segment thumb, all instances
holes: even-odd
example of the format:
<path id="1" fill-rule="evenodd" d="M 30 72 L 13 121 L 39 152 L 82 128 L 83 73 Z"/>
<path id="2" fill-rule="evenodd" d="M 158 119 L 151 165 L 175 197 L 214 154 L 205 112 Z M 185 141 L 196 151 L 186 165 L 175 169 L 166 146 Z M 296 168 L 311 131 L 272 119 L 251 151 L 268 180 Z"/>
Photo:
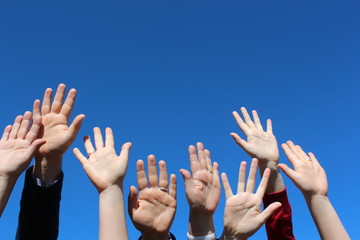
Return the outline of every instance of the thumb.
<path id="1" fill-rule="evenodd" d="M 275 202 L 271 204 L 260 214 L 262 224 L 263 223 L 265 223 L 269 217 L 277 211 L 282 205 L 280 202 Z"/>
<path id="2" fill-rule="evenodd" d="M 132 217 L 134 212 L 138 207 L 138 200 L 137 202 L 138 196 L 138 192 L 135 186 L 130 186 L 130 190 L 128 198 L 128 212 L 132 220 Z"/>
<path id="3" fill-rule="evenodd" d="M 85 117 L 85 115 L 83 114 L 78 114 L 80 115 L 76 116 L 69 128 L 69 131 L 71 138 L 75 138 L 77 134 L 80 129 L 82 122 Z"/>
<path id="4" fill-rule="evenodd" d="M 295 173 L 295 171 L 290 168 L 285 164 L 283 164 L 281 163 L 276 166 L 281 169 L 293 182 L 296 176 Z"/>

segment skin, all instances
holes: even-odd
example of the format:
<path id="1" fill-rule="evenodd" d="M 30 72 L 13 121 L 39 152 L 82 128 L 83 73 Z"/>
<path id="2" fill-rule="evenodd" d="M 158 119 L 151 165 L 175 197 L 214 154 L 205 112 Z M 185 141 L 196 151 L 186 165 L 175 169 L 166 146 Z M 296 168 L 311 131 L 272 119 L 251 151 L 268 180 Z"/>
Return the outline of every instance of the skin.
<path id="1" fill-rule="evenodd" d="M 266 168 L 270 168 L 271 173 L 266 193 L 270 193 L 282 191 L 285 186 L 281 174 L 277 167 L 279 160 L 279 151 L 277 142 L 276 138 L 273 133 L 272 122 L 269 118 L 267 121 L 267 127 L 265 132 L 262 126 L 260 119 L 257 112 L 254 110 L 252 111 L 253 121 L 251 118 L 245 107 L 241 107 L 241 111 L 243 118 L 234 110 L 233 115 L 239 127 L 246 136 L 247 140 L 242 139 L 238 134 L 234 133 L 230 134 L 238 145 L 243 149 L 253 158 L 257 158 L 259 161 L 259 167 L 262 176 Z"/>
<path id="2" fill-rule="evenodd" d="M 31 124 L 32 113 L 28 111 L 22 116 L 17 116 L 13 124 L 6 127 L 4 130 L 0 143 L 0 216 L 1 216 L 16 182 L 21 173 L 28 167 L 35 153 L 41 145 L 45 144 L 45 139 L 37 139 L 41 125 L 41 117 L 39 116 L 33 119 L 35 120 Z"/>
<path id="3" fill-rule="evenodd" d="M 278 166 L 294 183 L 301 191 L 306 201 L 322 240 L 350 239 L 348 234 L 330 201 L 327 195 L 328 191 L 328 184 L 326 174 L 313 153 L 305 153 L 300 146 L 296 145 L 293 142 L 289 141 L 281 145 L 283 149 L 294 169 L 289 168 L 286 164 L 279 164 Z"/>
<path id="4" fill-rule="evenodd" d="M 73 152 L 82 165 L 90 180 L 98 191 L 99 195 L 99 216 L 100 220 L 99 233 L 99 240 L 105 240 L 128 239 L 124 206 L 123 184 L 126 173 L 128 163 L 128 159 L 131 143 L 128 142 L 123 145 L 119 155 L 117 155 L 114 146 L 114 140 L 113 133 L 111 128 L 106 128 L 105 143 L 102 136 L 101 131 L 98 127 L 94 127 L 94 133 L 95 149 L 92 143 L 89 136 L 84 137 L 84 143 L 88 158 L 83 155 L 78 148 L 74 148 Z"/>
<path id="5" fill-rule="evenodd" d="M 176 176 L 171 173 L 170 180 L 170 186 L 168 183 L 168 176 L 165 161 L 159 161 L 159 169 L 160 171 L 159 178 L 157 173 L 155 155 L 148 155 L 148 178 L 144 168 L 144 163 L 141 159 L 137 161 L 137 172 L 138 190 L 133 186 L 130 187 L 130 192 L 128 202 L 128 211 L 131 219 L 134 225 L 141 233 L 144 240 L 167 240 L 169 231 L 171 227 L 176 211 Z M 161 190 L 161 188 L 168 188 L 168 193 Z"/>
<path id="6" fill-rule="evenodd" d="M 82 121 L 86 115 L 80 114 L 75 118 L 69 127 L 69 120 L 74 104 L 77 92 L 74 88 L 70 90 L 64 102 L 63 103 L 66 88 L 64 84 L 60 84 L 58 87 L 53 101 L 51 101 L 52 89 L 49 88 L 45 91 L 42 105 L 40 107 L 40 100 L 35 100 L 33 108 L 33 118 L 42 117 L 42 126 L 40 129 L 39 138 L 46 140 L 46 144 L 41 146 L 35 156 L 35 163 L 33 173 L 35 176 L 46 182 L 51 182 L 57 179 L 61 173 L 62 161 L 62 157 L 74 140 L 81 126 Z"/>
<path id="7" fill-rule="evenodd" d="M 270 169 L 265 169 L 263 176 L 256 193 L 253 193 L 255 188 L 256 180 L 256 172 L 258 164 L 258 159 L 253 158 L 247 182 L 245 187 L 246 173 L 246 162 L 242 162 L 240 166 L 237 190 L 237 194 L 235 196 L 232 191 L 227 177 L 225 173 L 221 175 L 226 197 L 226 201 L 224 213 L 224 230 L 221 239 L 226 240 L 230 239 L 235 240 L 242 240 L 247 239 L 255 233 L 276 210 L 281 207 L 281 203 L 275 202 L 270 205 L 262 212 L 261 209 L 262 199 L 265 193 L 270 175 Z"/>
<path id="8" fill-rule="evenodd" d="M 215 233 L 215 230 L 213 220 L 213 215 L 219 202 L 221 190 L 218 168 L 218 164 L 215 162 L 212 164 L 209 151 L 204 149 L 204 145 L 200 142 L 195 146 L 189 146 L 189 156 L 190 166 L 192 174 L 188 171 L 184 169 L 179 170 L 184 180 L 186 195 L 189 205 L 190 210 L 188 231 L 191 236 L 203 236 Z"/>

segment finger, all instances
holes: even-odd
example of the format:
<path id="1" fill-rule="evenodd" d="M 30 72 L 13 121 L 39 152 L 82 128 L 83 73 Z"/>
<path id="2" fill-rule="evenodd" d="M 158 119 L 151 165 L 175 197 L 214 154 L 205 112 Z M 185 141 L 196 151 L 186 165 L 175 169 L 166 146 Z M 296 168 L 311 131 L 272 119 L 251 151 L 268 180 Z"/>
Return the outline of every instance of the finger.
<path id="1" fill-rule="evenodd" d="M 250 127 L 253 127 L 254 125 L 253 121 L 251 120 L 250 116 L 247 111 L 245 107 L 241 107 L 241 112 L 244 118 L 245 123 Z"/>
<path id="2" fill-rule="evenodd" d="M 297 160 L 303 160 L 303 156 L 301 155 L 299 151 L 295 145 L 292 141 L 287 141 L 287 144 L 294 154 L 295 155 L 296 155 Z"/>
<path id="3" fill-rule="evenodd" d="M 62 105 L 60 113 L 66 116 L 67 118 L 67 120 L 70 116 L 73 109 L 74 104 L 76 97 L 77 91 L 75 89 L 71 89 L 68 94 L 66 99 L 63 105 Z"/>
<path id="4" fill-rule="evenodd" d="M 257 189 L 256 194 L 256 195 L 260 196 L 261 200 L 262 199 L 265 193 L 268 183 L 271 172 L 271 170 L 267 168 L 264 172 L 260 183 Z"/>
<path id="5" fill-rule="evenodd" d="M 33 114 L 29 111 L 26 111 L 23 116 L 23 119 L 20 126 L 17 136 L 17 138 L 25 139 L 26 134 L 28 133 L 31 121 L 32 115 Z"/>
<path id="6" fill-rule="evenodd" d="M 250 168 L 249 174 L 246 186 L 246 192 L 254 193 L 253 192 L 255 187 L 256 181 L 256 173 L 257 169 L 258 161 L 255 157 L 252 161 Z"/>
<path id="7" fill-rule="evenodd" d="M 176 193 L 177 185 L 176 176 L 175 174 L 171 174 L 170 177 L 169 195 L 175 199 L 176 199 Z"/>
<path id="8" fill-rule="evenodd" d="M 166 165 L 165 161 L 159 161 L 159 163 L 158 163 L 160 171 L 159 176 L 159 187 L 168 188 L 168 176 L 167 172 Z"/>
<path id="9" fill-rule="evenodd" d="M 47 88 L 45 91 L 43 99 L 42 107 L 41 108 L 41 112 L 42 116 L 43 116 L 49 113 L 51 108 L 50 107 L 51 102 L 52 90 L 51 88 Z"/>
<path id="10" fill-rule="evenodd" d="M 139 191 L 141 191 L 146 188 L 148 188 L 148 184 L 145 171 L 144 168 L 144 162 L 142 160 L 138 160 L 136 165 L 137 169 L 137 179 Z"/>
<path id="11" fill-rule="evenodd" d="M 158 187 L 158 177 L 157 173 L 156 164 L 155 156 L 153 155 L 149 155 L 147 161 L 148 159 L 148 175 L 149 183 L 150 187 Z"/>
<path id="12" fill-rule="evenodd" d="M 246 176 L 246 169 L 247 163 L 244 161 L 242 161 L 240 165 L 239 171 L 238 182 L 237 193 L 240 194 L 238 193 L 244 192 L 245 188 Z"/>
<path id="13" fill-rule="evenodd" d="M 1 140 L 1 141 L 5 141 L 8 140 L 12 127 L 12 125 L 9 125 L 5 127 L 3 133 Z"/>
<path id="14" fill-rule="evenodd" d="M 206 156 L 204 148 L 204 145 L 200 142 L 199 141 L 196 145 L 197 147 L 198 159 L 200 163 L 201 169 L 209 170 L 207 168 Z"/>
<path id="15" fill-rule="evenodd" d="M 38 136 L 41 128 L 42 118 L 39 114 L 38 116 L 34 118 L 32 125 L 29 131 L 26 136 L 26 140 L 30 142 L 33 142 Z"/>
<path id="16" fill-rule="evenodd" d="M 308 154 L 310 157 L 310 159 L 319 164 L 319 162 L 315 156 L 312 152 L 309 152 Z"/>
<path id="17" fill-rule="evenodd" d="M 263 131 L 263 128 L 261 124 L 260 119 L 256 110 L 253 110 L 252 113 L 255 125 L 258 129 Z"/>
<path id="18" fill-rule="evenodd" d="M 99 127 L 95 127 L 93 130 L 94 134 L 94 138 L 95 146 L 97 150 L 100 149 L 102 149 L 104 146 L 104 144 L 101 131 Z"/>
<path id="19" fill-rule="evenodd" d="M 97 151 L 95 150 L 91 141 L 91 140 L 90 136 L 86 136 L 82 139 L 84 140 L 84 144 L 87 155 L 88 153 L 89 158 L 91 154 Z"/>
<path id="20" fill-rule="evenodd" d="M 248 149 L 249 144 L 237 134 L 235 133 L 230 133 L 231 136 L 240 147 L 245 150 L 246 149 Z"/>
<path id="21" fill-rule="evenodd" d="M 249 131 L 250 130 L 248 125 L 243 121 L 241 117 L 238 113 L 239 112 L 233 111 L 232 114 L 235 120 L 239 127 L 242 131 L 244 134 L 248 135 Z"/>
<path id="22" fill-rule="evenodd" d="M 35 153 L 40 147 L 42 145 L 46 143 L 46 140 L 44 139 L 38 139 L 33 142 L 32 143 L 27 149 L 24 155 L 28 157 L 29 161 L 29 164 L 31 160 L 35 154 Z"/>
<path id="23" fill-rule="evenodd" d="M 114 138 L 112 129 L 108 127 L 108 128 L 105 129 L 106 136 L 105 139 L 105 146 L 107 147 L 114 148 Z"/>
<path id="24" fill-rule="evenodd" d="M 9 139 L 15 139 L 17 136 L 21 123 L 23 119 L 23 117 L 24 116 L 20 115 L 16 117 L 11 130 L 9 137 Z"/>
<path id="25" fill-rule="evenodd" d="M 87 158 L 82 154 L 78 148 L 74 148 L 73 151 L 74 154 L 81 164 L 84 165 L 87 160 Z"/>
<path id="26" fill-rule="evenodd" d="M 285 154 L 287 157 L 289 161 L 292 165 L 292 166 L 296 167 L 297 165 L 298 158 L 297 156 L 289 146 L 288 144 L 283 144 L 281 145 L 283 150 L 284 150 Z"/>
<path id="27" fill-rule="evenodd" d="M 64 100 L 65 88 L 66 88 L 64 84 L 59 84 L 59 85 L 56 92 L 53 102 L 51 106 L 51 112 L 56 113 L 60 113 L 62 106 L 63 98 Z"/>
<path id="28" fill-rule="evenodd" d="M 226 199 L 228 199 L 233 196 L 233 193 L 230 186 L 226 173 L 222 173 L 221 176 L 222 181 L 224 188 Z"/>
<path id="29" fill-rule="evenodd" d="M 281 169 L 292 181 L 294 181 L 296 177 L 296 172 L 290 168 L 285 164 L 281 163 L 282 164 L 278 164 L 277 167 Z"/>
<path id="30" fill-rule="evenodd" d="M 220 182 L 219 175 L 219 166 L 217 162 L 215 162 L 214 161 L 213 166 L 212 170 L 213 168 L 213 173 L 214 181 Z"/>
<path id="31" fill-rule="evenodd" d="M 179 170 L 182 176 L 183 176 L 184 182 L 190 179 L 191 179 L 191 175 L 190 172 L 185 169 L 181 169 Z"/>
<path id="32" fill-rule="evenodd" d="M 74 139 L 75 138 L 77 134 L 80 129 L 82 122 L 85 117 L 85 115 L 83 114 L 78 114 L 80 115 L 76 116 L 69 128 L 69 132 L 70 136 Z"/>
<path id="33" fill-rule="evenodd" d="M 295 147 L 297 152 L 300 157 L 301 155 L 301 159 L 304 160 L 308 160 L 309 158 L 309 157 L 302 149 L 299 145 L 296 145 Z"/>
<path id="34" fill-rule="evenodd" d="M 40 99 L 39 101 L 38 99 L 34 101 L 33 108 L 33 118 L 35 119 L 36 117 L 41 116 L 40 107 Z"/>
<path id="35" fill-rule="evenodd" d="M 122 147 L 119 157 L 121 160 L 122 161 L 124 161 L 126 165 L 126 169 L 127 167 L 130 151 L 130 149 L 132 145 L 133 144 L 129 142 L 122 144 Z"/>
<path id="36" fill-rule="evenodd" d="M 212 165 L 210 151 L 206 149 L 204 151 L 206 160 L 207 168 L 208 171 L 213 172 L 213 167 Z"/>
<path id="37" fill-rule="evenodd" d="M 197 156 L 195 147 L 192 145 L 190 145 L 188 150 L 189 154 L 190 166 L 192 173 L 194 173 L 199 170 L 200 170 L 201 167 Z"/>
<path id="38" fill-rule="evenodd" d="M 282 205 L 280 202 L 275 202 L 273 203 L 272 203 L 259 215 L 261 223 L 264 224 L 270 216 L 276 212 Z"/>
<path id="39" fill-rule="evenodd" d="M 135 186 L 130 186 L 129 194 L 128 199 L 128 213 L 132 219 L 133 213 L 138 207 L 138 192 Z"/>
<path id="40" fill-rule="evenodd" d="M 273 134 L 272 121 L 271 119 L 267 119 L 267 133 Z"/>

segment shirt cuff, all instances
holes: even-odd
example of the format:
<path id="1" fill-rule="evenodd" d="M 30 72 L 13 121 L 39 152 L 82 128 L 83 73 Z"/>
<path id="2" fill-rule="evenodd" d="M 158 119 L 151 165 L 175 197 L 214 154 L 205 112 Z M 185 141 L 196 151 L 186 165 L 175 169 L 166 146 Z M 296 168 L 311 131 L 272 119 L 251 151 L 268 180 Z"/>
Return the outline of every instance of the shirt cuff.
<path id="1" fill-rule="evenodd" d="M 193 236 L 188 233 L 187 234 L 188 240 L 215 240 L 216 238 L 216 237 L 215 233 L 209 234 L 210 235 L 200 236 Z"/>

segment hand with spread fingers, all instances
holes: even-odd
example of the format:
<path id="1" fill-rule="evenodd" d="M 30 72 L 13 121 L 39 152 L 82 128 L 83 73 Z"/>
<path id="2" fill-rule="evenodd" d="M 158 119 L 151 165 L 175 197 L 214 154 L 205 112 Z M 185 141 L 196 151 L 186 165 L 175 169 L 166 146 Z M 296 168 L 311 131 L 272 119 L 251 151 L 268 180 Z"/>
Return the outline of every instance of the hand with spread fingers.
<path id="1" fill-rule="evenodd" d="M 295 145 L 290 141 L 286 141 L 288 142 L 281 145 L 290 162 L 294 166 L 294 171 L 285 164 L 279 164 L 278 166 L 294 183 L 302 192 L 306 201 L 319 233 L 322 239 L 327 240 L 333 240 L 342 239 L 346 240 L 350 238 L 340 219 L 332 205 L 327 195 L 328 191 L 328 184 L 326 174 L 313 153 L 306 154 L 299 145 Z"/>
<path id="2" fill-rule="evenodd" d="M 45 92 L 42 105 L 40 111 L 40 101 L 36 100 L 34 103 L 33 112 L 34 118 L 41 116 L 42 118 L 42 127 L 40 131 L 39 138 L 46 139 L 46 144 L 42 145 L 36 155 L 36 160 L 34 168 L 34 175 L 47 182 L 54 181 L 59 175 L 61 171 L 62 156 L 75 139 L 85 115 L 81 114 L 75 117 L 71 125 L 69 127 L 69 120 L 71 112 L 72 112 L 76 96 L 76 90 L 72 88 L 69 92 L 64 103 L 63 103 L 65 92 L 65 84 L 59 84 L 58 88 L 53 101 L 51 102 L 52 89 L 48 88 Z"/>
<path id="3" fill-rule="evenodd" d="M 294 170 L 290 169 L 286 164 L 279 164 L 278 166 L 294 183 L 306 196 L 319 195 L 327 196 L 328 189 L 328 185 L 326 175 L 324 170 L 319 163 L 313 153 L 306 154 L 299 145 L 294 145 L 294 143 L 289 140 L 286 144 L 282 144 L 282 147 L 292 166 L 293 164 Z"/>
<path id="4" fill-rule="evenodd" d="M 171 173 L 170 180 L 170 184 L 168 184 L 168 176 L 165 161 L 159 161 L 159 168 L 160 172 L 158 180 L 155 157 L 154 155 L 148 155 L 148 177 L 147 179 L 144 167 L 144 163 L 141 159 L 137 161 L 137 176 L 139 193 L 135 186 L 131 186 L 130 191 L 128 205 L 128 211 L 131 219 L 134 225 L 141 233 L 144 240 L 153 240 L 151 239 L 163 240 L 168 239 L 168 234 L 174 218 L 176 210 L 176 176 Z"/>
<path id="5" fill-rule="evenodd" d="M 242 148 L 253 158 L 257 158 L 259 161 L 259 166 L 261 174 L 269 167 L 272 172 L 269 182 L 268 187 L 266 192 L 278 192 L 284 189 L 284 185 L 283 180 L 277 168 L 277 166 L 279 159 L 279 151 L 277 141 L 272 131 L 272 122 L 269 118 L 267 121 L 267 127 L 266 131 L 264 131 L 259 118 L 258 114 L 254 109 L 252 112 L 253 118 L 253 122 L 245 107 L 242 107 L 241 110 L 244 120 L 240 116 L 237 112 L 233 111 L 233 115 L 240 129 L 244 132 L 247 137 L 247 142 L 238 135 L 239 134 L 233 133 L 230 134 L 234 139 L 238 145 Z"/>
<path id="6" fill-rule="evenodd" d="M 109 240 L 112 239 L 128 239 L 125 216 L 123 190 L 123 183 L 127 169 L 128 159 L 131 143 L 128 142 L 123 145 L 119 156 L 117 155 L 114 148 L 114 140 L 113 133 L 111 128 L 106 128 L 105 145 L 100 129 L 96 127 L 94 130 L 95 149 L 88 136 L 84 138 L 84 144 L 89 158 L 85 157 L 76 147 L 73 151 L 75 155 L 81 163 L 86 173 L 93 184 L 97 189 L 99 193 L 100 208 L 99 212 L 100 220 L 100 224 L 99 239 Z"/>
<path id="7" fill-rule="evenodd" d="M 196 146 L 189 146 L 189 154 L 190 166 L 192 174 L 188 171 L 182 168 L 180 171 L 183 176 L 186 192 L 186 196 L 190 207 L 189 220 L 189 227 L 188 231 L 191 236 L 203 236 L 215 233 L 213 219 L 213 215 L 220 199 L 221 188 L 218 169 L 218 165 L 215 161 L 212 165 L 209 151 L 205 149 L 203 144 L 199 142 Z"/>
<path id="8" fill-rule="evenodd" d="M 226 203 L 224 213 L 224 230 L 220 239 L 226 240 L 227 239 L 235 239 L 240 240 L 247 239 L 255 233 L 266 221 L 282 204 L 278 202 L 271 203 L 262 213 L 261 210 L 262 199 L 265 193 L 270 173 L 269 169 L 265 170 L 260 184 L 255 194 L 254 192 L 256 181 L 256 172 L 258 163 L 258 159 L 253 158 L 248 179 L 245 188 L 246 162 L 241 163 L 240 167 L 237 190 L 237 194 L 233 195 L 228 179 L 225 173 L 221 175 L 224 187 L 226 198 Z"/>
<path id="9" fill-rule="evenodd" d="M 45 143 L 45 139 L 37 139 L 39 132 L 41 121 L 41 117 L 36 117 L 31 125 L 32 113 L 27 111 L 23 116 L 17 116 L 13 124 L 6 127 L 4 130 L 0 143 L 0 217 L 16 182 L 21 173 L 28 167 L 36 151 L 41 145 Z"/>

